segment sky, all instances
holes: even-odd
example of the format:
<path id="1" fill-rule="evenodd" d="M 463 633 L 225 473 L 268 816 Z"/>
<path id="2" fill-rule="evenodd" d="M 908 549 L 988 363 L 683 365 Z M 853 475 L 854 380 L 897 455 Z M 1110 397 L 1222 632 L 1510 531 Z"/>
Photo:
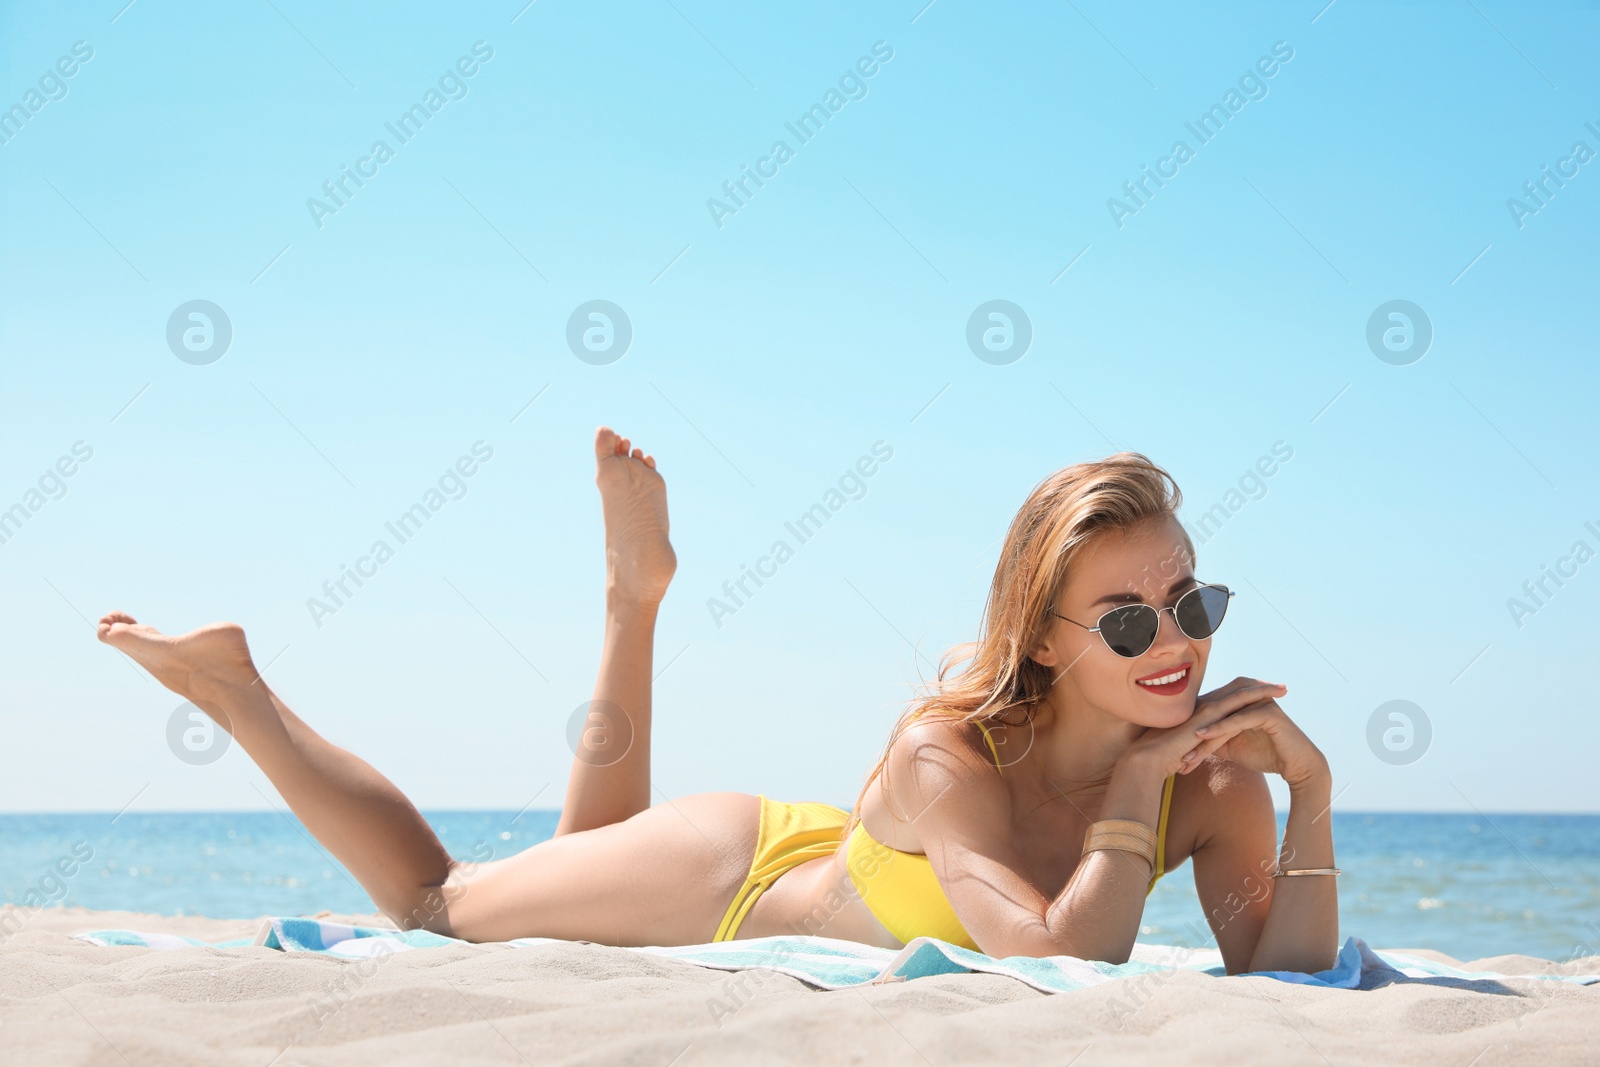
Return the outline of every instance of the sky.
<path id="1" fill-rule="evenodd" d="M 1131 448 L 1172 472 L 1199 545 L 1199 576 L 1239 591 L 1213 647 L 1206 689 L 1242 674 L 1286 683 L 1282 707 L 1330 759 L 1337 810 L 1594 812 L 1600 526 L 1595 419 L 1600 137 L 1597 5 L 1299 3 L 1190 5 L 892 3 L 719 5 L 696 0 L 618 4 L 210 4 L 0 5 L 0 320 L 0 679 L 0 811 L 267 809 L 277 794 L 237 748 L 209 762 L 183 758 L 181 701 L 93 638 L 92 619 L 117 608 L 170 632 L 225 618 L 241 623 L 273 689 L 326 737 L 368 759 L 425 808 L 556 808 L 571 764 L 567 723 L 592 693 L 604 621 L 602 526 L 591 449 L 595 426 L 612 425 L 659 459 L 679 566 L 657 630 L 654 745 L 656 799 L 724 789 L 849 805 L 899 713 L 948 648 L 975 637 L 1004 531 L 1033 486 L 1059 467 Z M 725 590 L 783 538 L 793 553 L 730 612 Z M 803 544 L 784 525 L 831 499 L 828 522 Z M 419 503 L 429 518 L 400 539 L 388 527 Z"/>

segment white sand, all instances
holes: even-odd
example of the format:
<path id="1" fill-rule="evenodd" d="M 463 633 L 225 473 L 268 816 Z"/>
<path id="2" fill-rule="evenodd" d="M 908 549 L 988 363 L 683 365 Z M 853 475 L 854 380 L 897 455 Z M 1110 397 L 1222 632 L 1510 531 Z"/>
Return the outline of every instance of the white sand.
<path id="1" fill-rule="evenodd" d="M 825 993 L 773 972 L 722 972 L 620 949 L 574 943 L 539 947 L 463 946 L 411 951 L 364 963 L 262 948 L 154 950 L 95 946 L 69 936 L 89 929 L 130 929 L 216 940 L 254 937 L 262 923 L 71 909 L 47 909 L 0 946 L 0 1064 L 189 1064 L 289 1067 L 296 1064 L 631 1064 L 680 1067 L 722 1063 L 893 1064 L 1023 1063 L 1097 1065 L 1147 1063 L 1356 1065 L 1381 1062 L 1483 1067 L 1509 1063 L 1594 1064 L 1600 1061 L 1600 988 L 1523 979 L 1456 985 L 1395 984 L 1367 991 L 1306 988 L 1263 978 L 1220 978 L 1181 972 L 1052 996 L 993 975 L 955 975 Z M 1600 973 L 1600 956 L 1560 965 L 1517 955 L 1463 962 L 1422 949 L 1400 949 L 1463 967 L 1512 973 Z M 375 916 L 333 916 L 336 921 L 388 926 Z"/>

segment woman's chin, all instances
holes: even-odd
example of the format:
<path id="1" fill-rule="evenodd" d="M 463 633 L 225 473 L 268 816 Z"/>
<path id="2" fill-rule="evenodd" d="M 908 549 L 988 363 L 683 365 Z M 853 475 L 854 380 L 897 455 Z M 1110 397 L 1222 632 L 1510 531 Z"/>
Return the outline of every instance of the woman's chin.
<path id="1" fill-rule="evenodd" d="M 1144 694 L 1125 717 L 1139 725 L 1154 729 L 1167 729 L 1182 725 L 1194 716 L 1197 700 L 1190 694 L 1179 694 L 1171 697 L 1156 697 Z"/>

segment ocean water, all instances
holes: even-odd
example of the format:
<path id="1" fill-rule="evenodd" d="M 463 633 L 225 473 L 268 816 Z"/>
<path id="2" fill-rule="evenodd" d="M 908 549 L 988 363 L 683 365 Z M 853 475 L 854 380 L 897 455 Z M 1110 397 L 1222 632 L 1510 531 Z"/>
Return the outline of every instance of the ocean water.
<path id="1" fill-rule="evenodd" d="M 1356 934 L 1376 947 L 1437 949 L 1462 959 L 1516 952 L 1558 961 L 1600 953 L 1600 815 L 1334 813 L 1335 855 L 1339 868 L 1340 938 Z M 229 918 L 373 911 L 373 903 L 354 880 L 293 818 L 276 813 L 129 813 L 113 818 L 113 813 L 0 815 L 0 900 L 30 908 L 56 905 Z M 559 812 L 425 812 L 446 847 L 459 858 L 504 858 L 552 836 Z M 1139 939 L 1159 943 L 1209 944 L 1209 934 L 1193 884 L 1191 863 L 1165 875 L 1147 901 Z"/>

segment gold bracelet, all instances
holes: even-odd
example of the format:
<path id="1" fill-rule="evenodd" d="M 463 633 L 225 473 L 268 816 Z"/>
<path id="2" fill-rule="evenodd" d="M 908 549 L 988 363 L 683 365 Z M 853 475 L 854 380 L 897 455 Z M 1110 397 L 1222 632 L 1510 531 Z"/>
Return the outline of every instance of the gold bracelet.
<path id="1" fill-rule="evenodd" d="M 1328 868 L 1279 870 L 1274 872 L 1273 877 L 1308 875 L 1332 875 L 1336 876 L 1342 873 L 1338 868 L 1329 867 Z"/>
<path id="2" fill-rule="evenodd" d="M 1100 820 L 1091 825 L 1085 837 L 1083 853 L 1104 849 L 1117 849 L 1132 852 L 1141 856 L 1154 867 L 1155 861 L 1157 834 L 1151 827 L 1135 820 L 1113 820 Z"/>

